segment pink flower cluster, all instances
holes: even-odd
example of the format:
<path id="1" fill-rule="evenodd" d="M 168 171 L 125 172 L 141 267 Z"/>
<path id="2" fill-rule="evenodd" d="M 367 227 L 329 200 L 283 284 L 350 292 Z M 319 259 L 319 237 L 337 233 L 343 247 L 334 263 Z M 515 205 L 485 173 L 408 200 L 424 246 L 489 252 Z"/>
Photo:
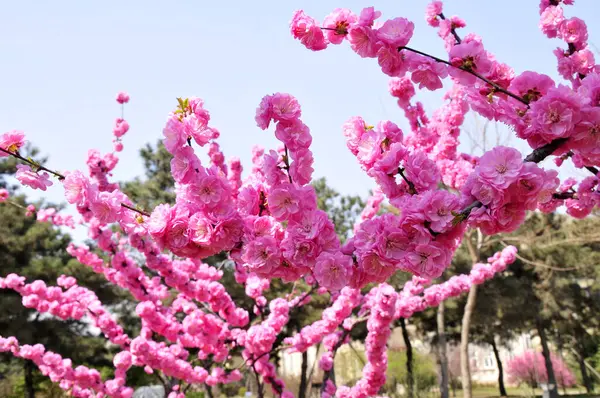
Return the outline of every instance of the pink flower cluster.
<path id="1" fill-rule="evenodd" d="M 22 184 L 34 189 L 39 189 L 45 191 L 52 183 L 49 178 L 49 174 L 45 172 L 41 172 L 34 170 L 28 165 L 19 164 L 15 167 L 17 167 L 17 171 L 15 176 L 18 181 Z"/>
<path id="2" fill-rule="evenodd" d="M 127 93 L 123 92 L 119 92 L 116 97 L 116 101 L 121 105 L 122 109 L 122 113 L 121 117 L 116 119 L 115 123 L 115 127 L 113 129 L 114 140 L 113 140 L 115 152 L 121 152 L 123 149 L 123 145 L 120 137 L 124 136 L 128 132 L 130 127 L 128 122 L 124 118 L 124 104 L 129 102 L 130 97 Z"/>
<path id="3" fill-rule="evenodd" d="M 25 135 L 22 131 L 18 131 L 14 130 L 0 135 L 0 147 L 5 151 L 0 151 L 0 158 L 10 156 L 9 153 L 13 154 L 18 152 L 20 148 L 24 146 L 25 142 Z"/>
<path id="4" fill-rule="evenodd" d="M 519 355 L 508 361 L 507 366 L 508 380 L 513 383 L 518 384 L 526 383 L 532 386 L 536 386 L 540 383 L 547 383 L 548 378 L 546 370 L 545 361 L 542 353 L 533 351 L 527 351 Z M 574 375 L 565 362 L 553 354 L 551 354 L 552 367 L 555 374 L 555 379 L 559 386 L 564 387 L 570 387 L 575 385 L 577 381 Z"/>
<path id="5" fill-rule="evenodd" d="M 55 208 L 46 208 L 44 209 L 37 210 L 36 215 L 37 220 L 43 222 L 49 222 L 57 226 L 65 226 L 74 229 L 75 227 L 75 221 L 72 215 L 65 215 L 58 213 Z"/>
<path id="6" fill-rule="evenodd" d="M 377 291 L 373 296 L 374 302 L 371 307 L 370 315 L 367 324 L 368 333 L 365 343 L 367 363 L 363 369 L 362 377 L 351 389 L 347 387 L 339 387 L 337 396 L 341 398 L 365 398 L 375 396 L 386 381 L 387 359 L 387 341 L 391 333 L 390 325 L 394 318 L 397 295 L 393 287 L 384 283 L 373 289 Z"/>
<path id="7" fill-rule="evenodd" d="M 472 225 L 482 229 L 484 233 L 491 234 L 514 231 L 524 221 L 527 210 L 534 210 L 540 205 L 550 201 L 559 184 L 556 170 L 546 171 L 531 162 L 523 162 L 520 152 L 513 148 L 498 146 L 487 152 L 480 158 L 477 165 L 462 189 L 463 197 L 463 206 L 478 200 L 483 206 L 471 212 L 469 221 Z"/>
<path id="8" fill-rule="evenodd" d="M 291 346 L 291 350 L 297 352 L 304 352 L 310 347 L 320 342 L 327 335 L 335 332 L 338 327 L 352 314 L 353 309 L 361 303 L 362 297 L 359 290 L 346 287 L 340 291 L 332 305 L 324 310 L 321 319 L 301 329 L 299 333 L 285 340 L 285 343 Z"/>
<path id="9" fill-rule="evenodd" d="M 77 285 L 75 278 L 62 275 L 57 280 L 58 286 L 48 287 L 44 281 L 37 280 L 29 284 L 25 284 L 25 278 L 12 273 L 0 279 L 0 289 L 12 289 L 22 295 L 23 305 L 28 308 L 33 308 L 42 313 L 47 312 L 62 319 L 71 319 L 80 320 L 86 314 L 91 318 L 93 322 L 113 344 L 124 346 L 129 345 L 129 338 L 106 309 L 102 305 L 95 293 L 86 288 Z"/>
<path id="10" fill-rule="evenodd" d="M 347 341 L 353 325 L 368 318 L 367 363 L 361 380 L 352 388 L 338 387 L 327 377 L 322 392 L 325 397 L 375 396 L 385 382 L 386 344 L 392 320 L 409 317 L 482 283 L 514 261 L 517 249 L 510 247 L 488 259 L 488 264 L 475 264 L 469 275 L 454 276 L 440 285 L 427 286 L 446 269 L 468 226 L 492 234 L 515 230 L 530 210 L 552 211 L 564 203 L 574 217 L 584 217 L 600 204 L 598 175 L 578 181 L 570 178 L 561 183 L 555 171 L 547 171 L 536 164 L 553 154 L 559 167 L 567 159 L 596 175 L 600 157 L 600 73 L 587 47 L 587 28 L 581 19 L 564 19 L 560 2 L 541 0 L 542 31 L 567 43 L 568 51 L 558 50 L 560 72 L 571 85 L 557 85 L 549 76 L 527 71 L 518 75 L 485 49 L 482 39 L 473 33 L 460 38 L 457 30 L 467 25 L 460 17 L 444 17 L 440 0 L 428 5 L 425 18 L 445 42 L 447 61 L 408 47 L 415 27 L 403 17 L 377 21 L 382 15 L 371 6 L 356 14 L 346 9 L 336 9 L 320 24 L 300 10 L 292 16 L 291 34 L 309 49 L 318 50 L 346 41 L 360 57 L 376 58 L 383 72 L 392 77 L 388 88 L 408 120 L 409 131 L 388 120 L 372 125 L 356 115 L 342 126 L 349 150 L 378 186 L 354 228 L 354 235 L 342 245 L 329 216 L 317 207 L 316 191 L 310 184 L 313 172 L 312 137 L 297 99 L 285 92 L 264 96 L 254 116 L 260 130 L 271 128 L 282 145 L 276 150 L 253 149 L 251 171 L 243 178 L 240 158 L 227 161 L 218 143 L 219 131 L 210 125 L 210 115 L 200 98 L 179 99 L 163 130 L 164 144 L 171 155 L 171 172 L 175 181 L 175 204 L 162 204 L 149 211 L 137 208 L 111 179 L 129 125 L 122 114 L 114 125 L 115 153 L 87 152 L 87 173 L 72 170 L 64 176 L 21 156 L 25 135 L 15 131 L 0 135 L 0 156 L 12 156 L 20 160 L 16 177 L 22 184 L 44 190 L 51 185 L 49 173 L 61 179 L 67 201 L 76 207 L 98 249 L 70 245 L 67 252 L 112 283 L 125 289 L 139 302 L 135 310 L 143 326 L 131 342 L 94 294 L 65 275 L 57 281 L 58 287 L 48 287 L 41 280 L 26 284 L 24 278 L 13 274 L 0 279 L 0 287 L 19 291 L 26 306 L 64 318 L 82 319 L 85 314 L 122 351 L 114 357 L 115 378 L 103 382 L 96 371 L 77 366 L 39 346 L 19 346 L 17 340 L 0 338 L 0 350 L 33 360 L 45 374 L 78 397 L 131 397 L 132 389 L 125 387 L 126 373 L 133 365 L 188 383 L 214 385 L 240 380 L 242 373 L 229 367 L 233 354 L 241 351 L 245 367 L 255 374 L 260 383 L 268 383 L 277 397 L 291 397 L 272 362 L 279 336 L 291 319 L 291 310 L 310 301 L 312 294 L 331 293 L 332 303 L 318 320 L 284 341 L 288 350 L 302 352 L 322 341 L 326 350 L 319 367 L 331 373 L 336 350 Z M 516 149 L 499 146 L 477 157 L 458 152 L 461 127 L 469 108 L 491 120 L 506 123 L 535 150 L 524 159 Z M 253 301 L 255 320 L 231 298 L 221 280 L 223 273 L 201 261 L 220 252 L 228 255 L 237 281 Z M 312 287 L 309 293 L 266 300 L 272 278 L 293 282 L 303 278 Z M 443 97 L 444 105 L 428 115 L 414 88 L 439 90 L 448 76 L 453 84 Z M 384 282 L 399 269 L 416 275 L 399 293 Z M 37 210 L 37 219 L 71 227 L 74 221 L 49 209 Z M 384 199 L 398 211 L 379 215 Z M 185 395 L 179 383 L 170 390 L 171 398 Z M 370 283 L 378 284 L 363 297 L 359 289 Z M 122 106 L 130 100 L 127 94 L 119 93 L 116 100 Z M 196 151 L 205 149 L 209 160 L 205 165 Z M 0 201 L 7 201 L 8 191 L 0 190 Z"/>
<path id="11" fill-rule="evenodd" d="M 0 352 L 10 352 L 16 357 L 31 360 L 38 366 L 42 374 L 49 377 L 53 382 L 58 383 L 63 390 L 70 391 L 73 397 L 92 398 L 99 398 L 107 395 L 117 398 L 130 398 L 133 394 L 133 389 L 129 387 L 118 386 L 108 381 L 104 384 L 99 371 L 81 365 L 74 368 L 70 359 L 64 359 L 59 354 L 46 350 L 44 346 L 40 344 L 32 345 L 20 345 L 18 341 L 14 337 L 4 338 L 0 336 Z"/>

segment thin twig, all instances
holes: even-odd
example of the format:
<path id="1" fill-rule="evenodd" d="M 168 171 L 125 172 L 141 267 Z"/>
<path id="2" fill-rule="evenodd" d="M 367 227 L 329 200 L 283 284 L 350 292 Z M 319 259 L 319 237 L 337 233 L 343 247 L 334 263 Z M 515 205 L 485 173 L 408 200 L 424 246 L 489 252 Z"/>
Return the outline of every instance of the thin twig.
<path id="1" fill-rule="evenodd" d="M 488 84 L 492 86 L 496 90 L 494 91 L 500 92 L 524 104 L 529 108 L 529 102 L 517 95 L 505 89 L 476 72 L 469 68 L 455 66 L 450 62 L 415 49 L 406 46 L 398 47 L 398 51 L 405 50 L 413 52 L 432 59 L 436 61 L 461 70 L 466 72 L 474 76 Z"/>
<path id="2" fill-rule="evenodd" d="M 400 168 L 398 168 L 398 173 L 407 184 L 409 188 L 409 190 L 408 190 L 411 195 L 415 195 L 418 193 L 417 190 L 416 190 L 413 182 L 407 179 L 407 178 L 404 174 L 404 169 Z"/>
<path id="3" fill-rule="evenodd" d="M 12 156 L 34 167 L 35 169 L 47 172 L 55 176 L 60 180 L 64 180 L 66 178 L 63 174 L 53 171 L 38 163 L 30 159 L 25 158 L 17 152 L 19 151 L 11 152 L 4 148 L 0 147 L 0 151 Z"/>
<path id="4" fill-rule="evenodd" d="M 121 203 L 121 206 L 124 208 L 131 210 L 140 214 L 144 216 L 148 217 L 152 216 L 150 214 L 142 210 L 137 209 L 128 205 L 124 203 Z"/>
<path id="5" fill-rule="evenodd" d="M 288 175 L 289 182 L 291 183 L 293 182 L 292 179 L 290 172 L 289 156 L 288 149 L 286 145 L 284 145 L 285 155 L 283 156 L 283 160 L 285 165 L 284 168 L 286 171 Z"/>
<path id="6" fill-rule="evenodd" d="M 545 268 L 556 271 L 569 271 L 576 270 L 579 268 L 577 267 L 554 267 L 547 264 L 534 261 L 527 259 L 516 253 L 516 257 L 527 264 L 539 267 Z M 500 243 L 506 247 L 510 246 L 502 240 L 500 240 Z"/>
<path id="7" fill-rule="evenodd" d="M 0 151 L 12 156 L 30 165 L 38 171 L 44 171 L 49 173 L 57 177 L 62 182 L 66 177 L 62 174 L 58 172 L 51 170 L 40 164 L 30 159 L 24 157 L 19 154 L 18 151 L 12 152 L 0 147 Z M 150 214 L 142 210 L 137 209 L 128 205 L 124 203 L 121 203 L 121 206 L 128 209 L 150 218 Z"/>
<path id="8" fill-rule="evenodd" d="M 451 26 L 451 32 L 455 39 L 457 43 L 457 44 L 461 44 L 461 38 L 460 38 L 455 30 L 455 28 Z M 442 13 L 438 14 L 438 15 L 442 20 L 446 20 L 445 15 Z"/>

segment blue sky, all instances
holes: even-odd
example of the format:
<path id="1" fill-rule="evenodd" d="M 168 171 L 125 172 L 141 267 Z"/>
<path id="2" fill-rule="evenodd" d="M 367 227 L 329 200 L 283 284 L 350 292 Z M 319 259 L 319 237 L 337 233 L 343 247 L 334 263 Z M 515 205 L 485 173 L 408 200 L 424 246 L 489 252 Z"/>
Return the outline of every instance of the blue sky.
<path id="1" fill-rule="evenodd" d="M 264 95 L 279 91 L 294 94 L 303 106 L 303 120 L 312 130 L 316 177 L 325 176 L 333 187 L 344 193 L 365 195 L 374 185 L 365 175 L 345 146 L 340 126 L 350 117 L 360 115 L 372 124 L 387 118 L 407 127 L 402 113 L 387 92 L 388 77 L 382 74 L 375 60 L 359 58 L 346 44 L 316 53 L 307 50 L 289 36 L 288 25 L 292 13 L 300 8 L 321 21 L 334 8 L 342 6 L 358 12 L 364 7 L 372 5 L 383 12 L 383 19 L 404 16 L 415 22 L 415 33 L 410 46 L 445 58 L 442 41 L 424 21 L 425 1 L 411 0 L 381 1 L 374 3 L 355 0 L 308 0 L 300 1 L 181 1 L 175 2 L 153 1 L 53 2 L 5 1 L 0 6 L 0 132 L 15 129 L 25 130 L 29 140 L 49 156 L 48 166 L 61 170 L 84 168 L 87 149 L 96 148 L 104 153 L 112 149 L 112 126 L 121 109 L 114 99 L 117 91 L 128 91 L 132 99 L 124 112 L 132 128 L 124 138 L 125 147 L 115 173 L 115 180 L 126 180 L 144 172 L 137 151 L 143 144 L 159 140 L 167 113 L 176 106 L 175 97 L 196 96 L 203 98 L 212 117 L 211 124 L 222 132 L 220 142 L 226 157 L 237 156 L 248 166 L 253 143 L 276 148 L 273 132 L 261 132 L 254 124 L 254 110 Z M 460 15 L 468 24 L 460 33 L 476 32 L 481 36 L 487 49 L 520 72 L 534 70 L 549 74 L 558 80 L 553 49 L 564 44 L 556 40 L 547 40 L 538 29 L 538 0 L 477 1 L 455 0 L 445 3 L 445 15 Z M 597 11 L 597 0 L 577 0 L 575 6 L 566 8 L 566 15 L 583 17 L 589 26 L 591 44 L 600 36 L 600 15 Z M 442 91 L 418 94 L 428 110 L 437 108 Z M 61 189 L 55 186 L 45 195 L 53 201 L 62 201 Z M 466 127 L 475 130 L 474 118 L 468 117 Z M 24 187 L 24 192 L 39 198 L 39 193 Z M 525 149 L 514 137 L 513 144 Z"/>

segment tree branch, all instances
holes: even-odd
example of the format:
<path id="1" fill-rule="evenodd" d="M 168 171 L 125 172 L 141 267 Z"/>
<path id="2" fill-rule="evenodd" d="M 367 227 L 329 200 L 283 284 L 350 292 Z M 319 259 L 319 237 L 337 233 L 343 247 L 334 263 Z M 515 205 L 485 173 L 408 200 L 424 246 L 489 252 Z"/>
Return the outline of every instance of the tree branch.
<path id="1" fill-rule="evenodd" d="M 406 46 L 401 46 L 403 47 L 398 47 L 398 51 L 405 50 L 413 52 L 432 59 L 436 61 L 466 72 L 472 75 L 490 85 L 496 90 L 494 91 L 500 92 L 524 104 L 529 108 L 529 102 L 517 95 L 505 89 L 476 72 L 469 68 L 462 67 L 458 67 L 454 65 L 448 61 L 442 59 L 423 52 Z"/>

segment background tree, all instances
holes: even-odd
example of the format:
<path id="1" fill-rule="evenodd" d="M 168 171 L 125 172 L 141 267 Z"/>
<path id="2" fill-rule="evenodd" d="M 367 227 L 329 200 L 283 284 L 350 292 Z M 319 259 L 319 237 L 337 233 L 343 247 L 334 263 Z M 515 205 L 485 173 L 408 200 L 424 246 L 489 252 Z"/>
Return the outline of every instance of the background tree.
<path id="1" fill-rule="evenodd" d="M 27 205 L 26 197 L 11 189 L 11 196 L 9 200 L 0 204 L 0 262 L 3 276 L 13 273 L 18 273 L 29 280 L 40 279 L 50 285 L 56 283 L 56 278 L 62 274 L 75 276 L 81 285 L 94 291 L 100 299 L 109 306 L 118 303 L 123 297 L 118 290 L 108 283 L 105 279 L 79 263 L 66 252 L 66 248 L 71 241 L 69 236 L 46 222 L 37 222 L 34 216 L 26 216 L 24 209 Z M 24 344 L 42 343 L 49 349 L 71 358 L 81 364 L 112 367 L 109 354 L 110 347 L 106 346 L 104 338 L 93 331 L 85 321 L 64 321 L 52 316 L 40 315 L 35 311 L 24 307 L 21 302 L 21 296 L 12 290 L 1 289 L 0 294 L 0 325 L 1 335 L 14 335 Z M 3 354 L 0 369 L 0 377 L 10 383 L 21 385 L 22 392 L 16 392 L 22 396 L 33 397 L 36 391 L 50 384 L 42 383 L 41 374 L 30 361 L 25 361 Z M 14 170 L 14 162 L 3 159 L 0 163 L 0 186 L 10 186 L 10 175 Z M 36 153 L 36 149 L 30 149 L 29 153 Z"/>
<path id="2" fill-rule="evenodd" d="M 150 210 L 160 203 L 174 203 L 175 199 L 174 189 L 175 183 L 170 172 L 172 155 L 166 150 L 160 139 L 155 146 L 148 144 L 139 151 L 145 168 L 145 173 L 144 177 L 121 183 L 121 188 L 136 204 L 145 209 Z M 333 221 L 338 235 L 342 241 L 349 237 L 358 216 L 364 207 L 364 201 L 358 196 L 344 196 L 327 185 L 325 177 L 312 182 L 318 197 L 318 205 L 320 209 L 326 212 Z M 292 335 L 304 326 L 313 322 L 321 317 L 321 312 L 329 305 L 329 295 L 322 295 L 312 294 L 310 303 L 294 309 L 290 316 L 290 320 L 276 342 L 276 347 L 283 343 L 284 338 Z M 248 310 L 251 316 L 257 317 L 254 311 L 254 301 L 245 294 L 244 286 L 235 282 L 233 265 L 224 255 L 217 255 L 205 260 L 205 262 L 220 267 L 223 272 L 222 282 L 237 305 Z M 265 293 L 265 297 L 269 300 L 289 293 L 293 290 L 299 294 L 307 294 L 311 292 L 311 288 L 302 280 L 293 285 L 277 279 L 270 281 L 270 288 Z M 301 375 L 298 384 L 298 397 L 304 398 L 310 390 L 308 368 L 308 353 L 302 353 Z"/>

